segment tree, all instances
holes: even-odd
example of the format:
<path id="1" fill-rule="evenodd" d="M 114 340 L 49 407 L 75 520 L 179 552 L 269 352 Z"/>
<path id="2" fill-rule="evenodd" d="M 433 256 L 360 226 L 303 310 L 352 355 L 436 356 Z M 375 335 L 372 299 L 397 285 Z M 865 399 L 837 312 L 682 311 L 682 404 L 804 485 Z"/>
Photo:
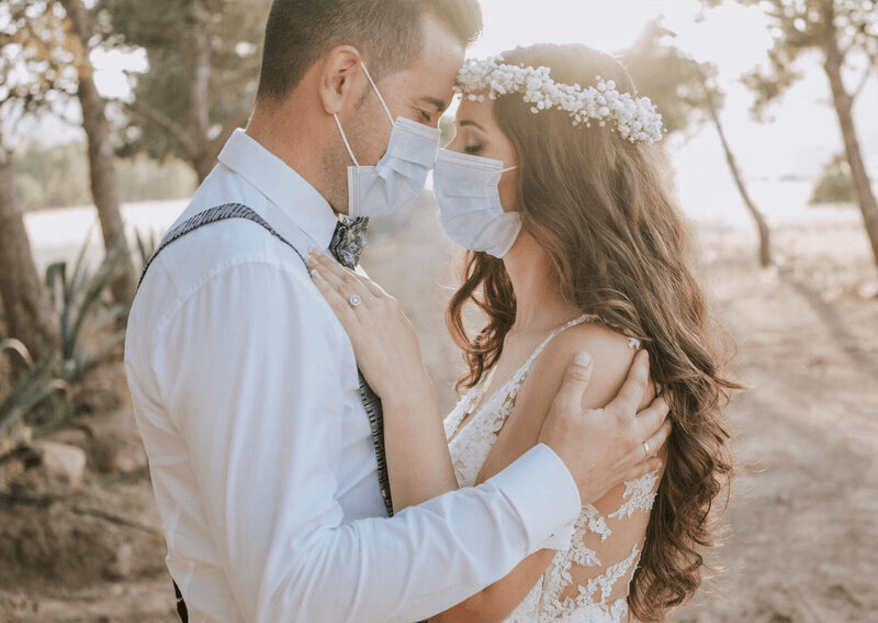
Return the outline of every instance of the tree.
<path id="1" fill-rule="evenodd" d="M 878 205 L 866 169 L 852 114 L 853 104 L 878 63 L 878 0 L 700 0 L 707 6 L 715 6 L 727 1 L 763 7 L 774 32 L 774 44 L 769 52 L 770 68 L 757 68 L 747 75 L 744 82 L 757 93 L 753 112 L 759 116 L 767 104 L 779 98 L 801 75 L 796 63 L 804 51 L 816 51 L 821 55 L 823 69 L 827 77 L 857 198 L 876 264 L 878 264 Z M 846 84 L 844 72 L 856 70 L 859 63 L 859 76 L 853 88 Z"/>
<path id="2" fill-rule="evenodd" d="M 0 6 L 0 295 L 9 334 L 24 343 L 34 360 L 42 360 L 48 356 L 56 339 L 47 298 L 38 275 L 13 178 L 12 154 L 10 133 L 21 132 L 23 120 L 49 105 L 48 95 L 69 80 L 69 73 L 65 70 L 68 53 L 64 48 L 63 30 L 60 20 L 49 3 L 40 4 L 26 0 L 9 0 Z"/>
<path id="3" fill-rule="evenodd" d="M 218 155 L 231 133 L 247 121 L 254 100 L 259 63 L 258 44 L 270 4 L 269 0 L 118 0 L 99 0 L 112 17 L 114 35 L 128 46 L 145 48 L 150 69 L 137 77 L 133 101 L 130 105 L 132 120 L 124 135 L 123 156 L 143 151 L 154 158 L 162 161 L 169 155 L 177 155 L 189 161 L 201 182 L 214 166 Z"/>
<path id="4" fill-rule="evenodd" d="M 49 310 L 33 258 L 30 244 L 14 184 L 11 151 L 0 146 L 0 294 L 9 334 L 23 342 L 35 359 L 41 359 L 47 355 L 54 340 Z"/>
<path id="5" fill-rule="evenodd" d="M 718 97 L 718 89 L 710 84 L 710 75 L 706 71 L 702 73 L 703 95 L 704 106 L 708 112 L 720 139 L 726 159 L 737 188 L 748 211 L 756 224 L 759 237 L 759 263 L 762 268 L 770 266 L 772 262 L 771 251 L 770 230 L 766 220 L 752 199 L 744 182 L 735 157 L 729 145 L 719 116 Z"/>
<path id="6" fill-rule="evenodd" d="M 95 32 L 93 17 L 80 0 L 59 0 L 68 17 L 68 35 L 72 42 L 71 47 L 79 52 L 76 56 L 77 78 L 77 95 L 82 111 L 82 124 L 87 137 L 91 194 L 98 214 L 105 248 L 109 249 L 115 245 L 119 246 L 120 265 L 111 285 L 111 290 L 116 301 L 129 305 L 135 296 L 136 279 L 130 252 L 124 232 L 124 224 L 121 214 L 111 128 L 105 112 L 106 104 L 98 92 L 93 77 L 94 70 L 88 57 Z"/>
<path id="7" fill-rule="evenodd" d="M 828 203 L 852 203 L 856 201 L 856 197 L 849 165 L 844 153 L 836 153 L 824 166 L 821 176 L 815 185 L 809 203 L 813 205 Z"/>
<path id="8" fill-rule="evenodd" d="M 653 101 L 662 115 L 664 127 L 667 133 L 683 132 L 706 121 L 712 123 L 717 132 L 731 173 L 745 206 L 756 224 L 760 242 L 758 257 L 760 266 L 767 268 L 771 263 L 770 229 L 762 213 L 752 200 L 725 134 L 719 114 L 725 97 L 715 82 L 716 67 L 709 63 L 699 63 L 666 41 L 675 36 L 673 32 L 663 27 L 660 18 L 650 23 L 632 47 L 621 53 L 622 59 L 639 90 Z"/>

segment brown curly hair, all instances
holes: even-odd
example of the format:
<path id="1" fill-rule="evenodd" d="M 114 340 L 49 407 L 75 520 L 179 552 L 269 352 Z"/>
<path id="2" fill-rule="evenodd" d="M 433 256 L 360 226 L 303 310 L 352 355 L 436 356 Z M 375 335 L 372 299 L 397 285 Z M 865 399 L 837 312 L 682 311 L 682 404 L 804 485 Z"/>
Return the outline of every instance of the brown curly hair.
<path id="1" fill-rule="evenodd" d="M 667 462 L 651 514 L 640 563 L 632 579 L 628 601 L 633 614 L 645 622 L 663 621 L 672 608 L 687 602 L 701 583 L 705 565 L 701 549 L 715 543 L 714 501 L 727 485 L 733 469 L 727 446 L 729 435 L 719 416 L 736 384 L 721 374 L 733 351 L 731 340 L 711 316 L 706 299 L 690 270 L 688 234 L 671 188 L 672 177 L 660 146 L 624 141 L 609 127 L 573 127 L 566 112 L 551 110 L 533 114 L 520 95 L 499 96 L 493 103 L 496 122 L 519 154 L 520 176 L 517 191 L 524 228 L 551 258 L 563 295 L 585 313 L 598 314 L 609 326 L 640 339 L 650 356 L 652 380 L 668 392 L 673 430 L 667 444 Z M 500 358 L 505 337 L 516 318 L 516 299 L 502 260 L 483 253 L 466 253 L 462 284 L 452 297 L 446 314 L 450 332 L 463 351 L 468 369 L 456 387 L 474 387 Z M 615 58 L 582 45 L 541 44 L 504 53 L 504 63 L 549 67 L 554 80 L 569 84 L 591 85 L 596 75 L 615 82 L 620 92 L 636 92 L 628 74 Z M 487 315 L 487 324 L 471 338 L 464 323 L 464 309 L 471 301 Z"/>

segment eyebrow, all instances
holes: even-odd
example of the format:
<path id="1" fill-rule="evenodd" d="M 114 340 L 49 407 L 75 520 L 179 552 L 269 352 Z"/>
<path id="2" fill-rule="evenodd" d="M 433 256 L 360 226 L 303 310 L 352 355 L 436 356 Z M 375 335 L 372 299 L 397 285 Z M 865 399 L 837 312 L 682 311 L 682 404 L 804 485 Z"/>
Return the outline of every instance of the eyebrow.
<path id="1" fill-rule="evenodd" d="M 444 99 L 432 97 L 427 96 L 422 98 L 421 97 L 421 101 L 430 104 L 435 107 L 436 111 L 440 113 L 444 112 L 447 106 L 447 104 Z"/>
<path id="2" fill-rule="evenodd" d="M 459 121 L 458 125 L 461 127 L 471 126 L 475 127 L 484 132 L 486 132 L 484 128 L 476 122 L 472 120 L 465 119 L 460 121 Z"/>

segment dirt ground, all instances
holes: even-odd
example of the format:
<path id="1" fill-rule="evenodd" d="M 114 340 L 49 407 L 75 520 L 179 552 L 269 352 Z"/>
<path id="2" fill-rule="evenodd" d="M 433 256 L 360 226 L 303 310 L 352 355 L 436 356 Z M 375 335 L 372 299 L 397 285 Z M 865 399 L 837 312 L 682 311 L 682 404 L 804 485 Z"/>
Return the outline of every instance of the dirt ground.
<path id="1" fill-rule="evenodd" d="M 735 397 L 726 414 L 734 434 L 737 471 L 730 503 L 722 521 L 728 532 L 723 545 L 710 559 L 724 570 L 671 620 L 681 623 L 809 623 L 878 622 L 878 348 L 878 278 L 855 210 L 816 213 L 812 220 L 775 227 L 774 242 L 778 266 L 762 271 L 755 267 L 755 242 L 746 230 L 699 225 L 700 273 L 719 314 L 738 342 L 737 376 L 751 388 Z M 78 420 L 84 427 L 55 435 L 58 440 L 83 447 L 90 461 L 82 491 L 63 495 L 47 507 L 0 506 L 0 623 L 168 623 L 175 620 L 173 594 L 163 561 L 165 550 L 143 458 L 118 362 L 91 379 L 85 400 L 92 408 Z M 421 335 L 424 354 L 446 408 L 455 402 L 450 386 L 460 369 L 459 359 L 443 328 L 442 305 L 448 294 L 450 245 L 442 241 L 433 216 L 423 210 L 406 216 L 403 230 L 391 234 L 387 223 L 378 223 L 364 264 L 376 280 L 401 299 Z"/>

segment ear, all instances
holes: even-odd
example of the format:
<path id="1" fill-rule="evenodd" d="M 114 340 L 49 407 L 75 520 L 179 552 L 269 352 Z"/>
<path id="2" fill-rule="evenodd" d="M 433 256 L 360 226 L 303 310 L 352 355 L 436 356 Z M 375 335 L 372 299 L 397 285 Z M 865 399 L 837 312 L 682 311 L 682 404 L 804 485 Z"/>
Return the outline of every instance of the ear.
<path id="1" fill-rule="evenodd" d="M 325 57 L 318 79 L 319 96 L 324 110 L 329 115 L 337 114 L 344 108 L 346 103 L 353 97 L 359 97 L 359 82 L 356 78 L 362 76 L 360 69 L 362 58 L 359 52 L 355 47 L 348 45 L 341 45 L 330 50 Z"/>

